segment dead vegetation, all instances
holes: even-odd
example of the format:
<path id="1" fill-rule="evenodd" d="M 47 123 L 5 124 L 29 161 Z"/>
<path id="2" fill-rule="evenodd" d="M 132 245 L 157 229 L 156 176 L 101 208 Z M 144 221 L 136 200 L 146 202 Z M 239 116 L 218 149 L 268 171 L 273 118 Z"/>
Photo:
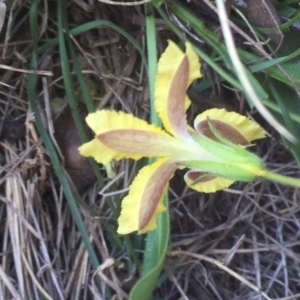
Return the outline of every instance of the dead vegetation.
<path id="1" fill-rule="evenodd" d="M 74 221 L 49 156 L 49 151 L 42 142 L 35 124 L 35 117 L 29 107 L 27 89 L 27 76 L 30 71 L 29 61 L 32 49 L 28 11 L 31 7 L 32 1 L 5 1 L 7 9 L 1 34 L 0 83 L 0 125 L 1 147 L 0 210 L 1 228 L 0 299 L 127 299 L 130 291 L 139 276 L 137 268 L 127 255 L 122 240 L 116 238 L 114 217 L 108 202 L 113 204 L 125 194 L 135 172 L 132 162 L 123 162 L 115 166 L 116 177 L 111 181 L 102 167 L 103 183 L 97 181 L 90 164 L 77 155 L 77 148 L 81 142 L 70 114 L 64 84 L 59 51 L 57 44 L 40 53 L 38 63 L 40 72 L 37 88 L 39 95 L 36 104 L 46 128 L 58 151 L 72 190 L 78 198 L 84 195 L 84 200 L 78 204 L 83 222 L 100 264 L 97 270 L 93 268 L 80 233 Z M 208 195 L 196 193 L 185 187 L 182 176 L 179 171 L 170 184 L 171 238 L 163 275 L 154 294 L 157 299 L 195 299 L 199 300 L 222 299 L 242 300 L 263 299 L 300 299 L 299 271 L 300 259 L 299 233 L 300 229 L 299 190 L 266 181 L 258 181 L 247 184 L 235 184 L 228 190 Z M 146 119 L 149 117 L 149 92 L 146 72 L 140 55 L 128 40 L 112 29 L 102 26 L 71 38 L 94 104 L 97 109 L 104 107 L 127 111 Z M 133 7 L 113 6 L 95 1 L 66 1 L 69 24 L 72 28 L 94 20 L 108 20 L 124 29 L 145 48 L 145 15 L 143 6 Z M 300 171 L 292 155 L 284 148 L 273 129 L 261 122 L 271 136 L 253 148 L 266 161 L 269 168 L 288 175 L 300 177 Z M 226 84 L 218 83 L 210 89 L 198 94 L 190 94 L 193 102 L 189 117 L 208 107 L 223 107 L 248 112 L 241 92 L 232 92 Z M 38 4 L 40 46 L 57 36 L 56 1 L 43 1 Z M 177 39 L 163 20 L 157 17 L 157 41 L 160 53 L 165 47 L 166 39 Z M 79 84 L 75 77 L 74 65 L 69 60 L 78 106 L 82 107 L 83 97 Z M 205 80 L 215 77 L 213 71 L 204 63 Z M 83 107 L 80 111 L 82 119 L 87 112 Z M 137 250 L 136 256 L 141 259 L 141 252 Z M 253 117 L 260 118 L 252 111 Z"/>

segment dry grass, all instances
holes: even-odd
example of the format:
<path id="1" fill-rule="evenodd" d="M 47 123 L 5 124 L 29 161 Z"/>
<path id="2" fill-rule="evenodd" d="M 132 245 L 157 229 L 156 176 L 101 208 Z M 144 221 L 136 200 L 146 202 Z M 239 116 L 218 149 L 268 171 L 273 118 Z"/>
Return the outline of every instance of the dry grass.
<path id="1" fill-rule="evenodd" d="M 26 92 L 26 78 L 23 65 L 31 49 L 28 20 L 26 14 L 28 2 L 14 24 L 10 37 L 6 32 L 10 16 L 9 11 L 0 36 L 2 54 L 0 72 L 0 120 L 1 142 L 0 214 L 1 224 L 0 299 L 104 299 L 108 288 L 113 299 L 126 299 L 137 276 L 136 272 L 126 273 L 123 265 L 129 259 L 112 238 L 109 228 L 112 214 L 106 201 L 113 201 L 117 192 L 110 192 L 111 180 L 106 178 L 104 188 L 96 183 L 90 187 L 80 187 L 86 194 L 85 201 L 93 212 L 81 207 L 81 213 L 91 241 L 101 263 L 97 272 L 93 271 L 80 235 L 71 215 L 49 160 L 47 152 L 40 140 L 34 125 L 34 117 L 29 110 Z M 165 270 L 167 277 L 154 293 L 158 299 L 231 299 L 238 300 L 266 299 L 259 291 L 263 291 L 271 299 L 300 299 L 299 271 L 300 259 L 299 233 L 300 229 L 299 190 L 264 181 L 235 185 L 225 191 L 209 195 L 199 194 L 187 189 L 183 183 L 182 174 L 178 173 L 172 181 L 170 191 L 172 233 Z M 149 116 L 149 97 L 146 74 L 137 51 L 125 40 L 112 30 L 105 28 L 98 28 L 72 39 L 74 44 L 97 108 L 105 107 L 124 110 L 144 118 Z M 144 45 L 144 16 L 139 8 L 116 7 L 96 2 L 90 5 L 82 1 L 68 1 L 69 22 L 74 26 L 96 19 L 108 19 L 125 29 Z M 44 117 L 44 122 L 54 138 L 55 122 L 55 116 L 49 112 L 54 99 L 65 97 L 58 52 L 56 47 L 42 54 L 39 62 L 40 70 L 50 72 L 53 76 L 44 75 L 39 83 L 40 95 L 40 109 Z M 269 138 L 258 144 L 255 150 L 266 161 L 269 168 L 286 174 L 300 177 L 299 168 L 288 151 L 274 138 Z M 43 21 L 39 38 L 41 43 L 57 35 L 55 3 L 45 1 L 38 9 Z M 123 162 L 115 167 L 119 175 L 115 180 L 122 196 L 134 175 L 130 162 Z M 158 20 L 158 43 L 160 52 L 165 46 L 165 39 L 174 37 L 162 21 Z M 193 102 L 191 114 L 200 110 L 202 102 Z M 72 174 L 74 166 L 65 165 L 73 181 L 78 181 Z M 210 91 L 209 96 L 217 100 L 218 106 L 222 98 Z M 18 1 L 12 1 L 13 13 L 19 6 Z M 96 284 L 96 272 L 102 278 L 101 284 Z M 72 144 L 71 152 L 78 147 L 78 141 Z M 236 273 L 231 275 L 227 267 Z M 78 91 L 78 102 L 82 97 Z"/>
<path id="2" fill-rule="evenodd" d="M 298 203 L 299 191 L 288 187 L 283 187 L 273 183 L 265 181 L 234 186 L 226 191 L 208 196 L 202 195 L 186 190 L 180 194 L 174 193 L 173 208 L 173 215 L 171 252 L 178 248 L 185 251 L 186 259 L 173 271 L 174 281 L 183 289 L 182 294 L 183 299 L 266 299 L 255 292 L 250 290 L 248 284 L 231 276 L 210 261 L 205 261 L 212 257 L 236 272 L 245 279 L 255 284 L 258 289 L 265 292 L 272 299 L 297 299 L 300 295 L 298 267 L 299 263 L 299 208 Z M 268 140 L 258 146 L 257 151 L 261 151 L 267 160 L 272 162 L 269 167 L 290 175 L 299 175 L 298 167 L 284 148 L 274 140 Z M 169 294 L 177 295 L 179 291 L 175 284 Z M 206 258 L 199 258 L 196 254 L 200 254 Z M 293 174 L 284 172 L 288 169 Z"/>

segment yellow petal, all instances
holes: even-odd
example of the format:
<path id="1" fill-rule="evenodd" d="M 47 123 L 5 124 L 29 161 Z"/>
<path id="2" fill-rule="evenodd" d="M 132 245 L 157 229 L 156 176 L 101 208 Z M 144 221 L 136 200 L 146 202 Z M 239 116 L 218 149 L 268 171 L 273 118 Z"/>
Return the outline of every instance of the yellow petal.
<path id="1" fill-rule="evenodd" d="M 256 139 L 260 139 L 265 137 L 265 133 L 262 127 L 255 122 L 246 117 L 234 112 L 228 112 L 224 109 L 210 109 L 197 116 L 194 122 L 194 126 L 197 132 L 207 136 L 214 139 L 214 135 L 209 127 L 208 119 L 220 134 L 225 138 L 234 143 L 242 145 L 249 145 L 250 142 Z"/>
<path id="2" fill-rule="evenodd" d="M 171 136 L 159 128 L 143 120 L 126 113 L 106 110 L 100 110 L 87 116 L 86 120 L 89 126 L 96 134 L 95 139 L 79 147 L 80 154 L 84 156 L 91 156 L 95 158 L 97 162 L 104 164 L 108 163 L 113 159 L 119 160 L 123 158 L 131 158 L 136 160 L 142 157 L 165 156 L 170 156 L 178 154 L 182 152 L 182 143 Z"/>
<path id="3" fill-rule="evenodd" d="M 186 44 L 187 52 L 186 54 L 181 51 L 176 44 L 169 40 L 169 44 L 159 60 L 158 65 L 158 71 L 156 76 L 155 91 L 155 106 L 159 116 L 161 119 L 166 130 L 174 136 L 182 136 L 187 135 L 185 112 L 188 107 L 190 102 L 186 95 L 186 91 L 190 83 L 197 78 L 201 77 L 200 70 L 199 72 L 200 66 L 197 55 L 193 51 L 189 43 Z"/>
<path id="4" fill-rule="evenodd" d="M 222 178 L 216 177 L 207 173 L 198 171 L 190 170 L 185 174 L 184 179 L 187 185 L 191 188 L 199 192 L 210 193 L 226 188 L 234 182 L 233 180 L 230 180 Z"/>
<path id="5" fill-rule="evenodd" d="M 99 163 L 105 164 L 109 163 L 112 159 L 117 158 L 120 154 L 119 152 L 114 150 L 107 147 L 103 144 L 97 139 L 96 138 L 91 141 L 84 144 L 78 148 L 79 153 L 83 156 L 88 157 L 92 157 Z"/>
<path id="6" fill-rule="evenodd" d="M 157 215 L 165 210 L 165 206 L 163 204 L 163 199 L 168 187 L 168 182 L 177 168 L 177 164 L 168 159 L 160 159 L 152 164 L 142 168 L 134 180 L 130 188 L 129 194 L 123 200 L 121 214 L 118 220 L 119 225 L 118 230 L 118 234 L 127 234 L 134 231 L 138 231 L 140 233 L 144 233 L 148 231 L 156 229 L 156 221 Z"/>
<path id="7" fill-rule="evenodd" d="M 191 101 L 187 95 L 185 97 L 185 102 L 184 106 L 185 105 L 184 107 L 185 113 L 189 107 L 191 103 Z M 189 126 L 188 123 L 187 126 Z"/>
<path id="8" fill-rule="evenodd" d="M 199 59 L 197 55 L 192 48 L 192 45 L 189 43 L 187 42 L 185 43 L 186 47 L 186 53 L 189 63 L 189 72 L 188 87 L 195 79 L 203 77 L 200 71 L 201 63 L 200 65 Z"/>

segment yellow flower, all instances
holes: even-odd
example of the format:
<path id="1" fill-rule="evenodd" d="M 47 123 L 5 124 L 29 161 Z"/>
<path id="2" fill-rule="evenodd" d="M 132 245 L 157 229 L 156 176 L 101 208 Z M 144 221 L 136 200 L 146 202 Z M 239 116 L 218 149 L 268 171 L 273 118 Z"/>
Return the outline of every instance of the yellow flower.
<path id="1" fill-rule="evenodd" d="M 127 113 L 107 110 L 100 110 L 87 116 L 86 121 L 89 126 L 95 133 L 95 138 L 78 149 L 83 156 L 93 156 L 98 163 L 106 164 L 114 159 L 131 158 L 137 160 L 143 157 L 158 157 L 154 163 L 141 169 L 130 187 L 129 193 L 122 202 L 122 210 L 119 219 L 118 233 L 125 234 L 135 231 L 143 233 L 156 228 L 156 218 L 158 214 L 164 211 L 163 198 L 167 190 L 169 181 L 177 168 L 189 167 L 189 171 L 185 174 L 185 180 L 188 186 L 200 192 L 213 192 L 225 188 L 237 180 L 247 181 L 264 174 L 264 169 L 259 158 L 253 154 L 245 150 L 252 140 L 264 137 L 264 132 L 261 127 L 249 119 L 234 112 L 228 112 L 223 109 L 211 109 L 197 116 L 194 123 L 194 130 L 187 125 L 185 113 L 191 103 L 185 92 L 189 85 L 196 79 L 201 77 L 199 61 L 190 44 L 186 42 L 186 50 L 184 54 L 171 40 L 167 48 L 159 60 L 155 88 L 155 106 L 165 130 L 159 128 Z"/>

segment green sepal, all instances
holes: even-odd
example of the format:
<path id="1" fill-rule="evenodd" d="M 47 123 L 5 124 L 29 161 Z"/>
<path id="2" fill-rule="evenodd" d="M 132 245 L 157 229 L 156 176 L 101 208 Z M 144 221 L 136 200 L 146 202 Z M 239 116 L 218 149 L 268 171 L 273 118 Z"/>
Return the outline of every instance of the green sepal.
<path id="1" fill-rule="evenodd" d="M 252 163 L 236 163 L 229 161 L 220 162 L 208 161 L 200 161 L 194 160 L 196 161 L 188 161 L 184 162 L 184 166 L 190 168 L 194 170 L 198 170 L 202 172 L 206 172 L 216 177 L 219 177 L 230 180 L 247 182 L 252 180 L 260 176 L 264 176 L 264 168 L 262 164 Z"/>
<path id="2" fill-rule="evenodd" d="M 237 163 L 252 163 L 258 165 L 262 164 L 260 158 L 254 154 L 248 151 L 241 146 L 234 144 L 228 140 L 226 140 L 226 144 L 224 143 L 225 137 L 222 142 L 215 141 L 203 135 L 193 134 L 192 136 L 195 141 L 203 148 L 209 153 L 215 156 L 217 162 L 224 163 L 230 163 L 228 162 Z"/>
<path id="3" fill-rule="evenodd" d="M 214 161 L 208 161 L 194 160 L 183 162 L 184 166 L 203 172 L 206 172 L 214 176 L 231 180 L 250 181 L 259 176 L 264 176 L 264 168 L 260 158 L 254 154 L 248 151 L 242 146 L 233 143 L 221 135 L 216 129 L 210 121 L 209 126 L 215 136 L 219 140 L 215 141 L 203 135 L 193 134 L 193 137 L 196 142 L 209 153 L 215 156 Z"/>

